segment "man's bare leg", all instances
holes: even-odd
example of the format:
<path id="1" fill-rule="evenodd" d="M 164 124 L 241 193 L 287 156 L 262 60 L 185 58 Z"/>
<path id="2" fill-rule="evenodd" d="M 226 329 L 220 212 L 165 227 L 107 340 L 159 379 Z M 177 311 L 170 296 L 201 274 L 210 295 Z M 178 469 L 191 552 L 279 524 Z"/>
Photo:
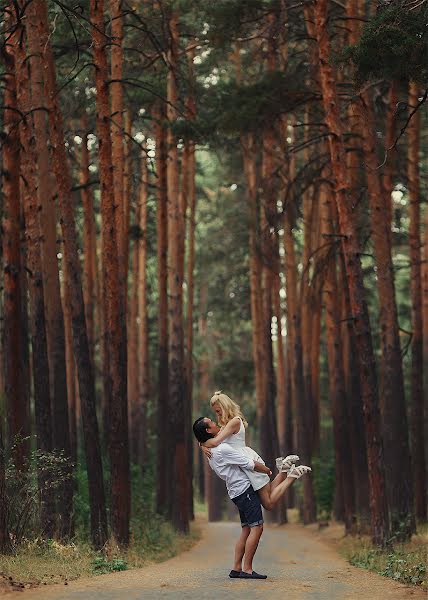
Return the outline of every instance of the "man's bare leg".
<path id="1" fill-rule="evenodd" d="M 251 530 L 248 536 L 245 546 L 244 562 L 242 570 L 247 573 L 252 574 L 253 570 L 252 562 L 260 540 L 261 536 L 263 532 L 263 525 L 259 525 L 250 528 Z"/>
<path id="2" fill-rule="evenodd" d="M 236 571 L 242 571 L 242 561 L 245 551 L 246 542 L 250 534 L 250 527 L 245 525 L 242 529 L 241 534 L 236 544 L 235 548 L 234 565 L 233 569 Z"/>

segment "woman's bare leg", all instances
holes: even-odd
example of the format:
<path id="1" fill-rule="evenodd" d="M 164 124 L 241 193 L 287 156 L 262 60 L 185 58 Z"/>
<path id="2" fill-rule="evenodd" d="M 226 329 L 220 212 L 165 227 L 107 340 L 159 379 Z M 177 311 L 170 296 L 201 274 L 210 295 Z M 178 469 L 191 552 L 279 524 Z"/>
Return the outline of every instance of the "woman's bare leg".
<path id="1" fill-rule="evenodd" d="M 258 490 L 259 497 L 262 505 L 266 510 L 272 510 L 285 493 L 286 490 L 293 484 L 296 479 L 291 477 L 286 477 L 285 473 L 279 473 L 272 482 L 268 483 L 262 488 Z"/>

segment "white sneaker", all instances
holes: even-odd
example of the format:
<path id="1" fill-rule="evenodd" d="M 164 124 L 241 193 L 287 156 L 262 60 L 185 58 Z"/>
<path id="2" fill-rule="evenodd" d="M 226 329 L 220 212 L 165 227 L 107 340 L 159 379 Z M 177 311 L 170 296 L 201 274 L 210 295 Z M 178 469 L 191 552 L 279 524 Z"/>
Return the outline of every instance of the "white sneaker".
<path id="1" fill-rule="evenodd" d="M 299 466 L 293 465 L 289 471 L 288 473 L 288 477 L 292 477 L 293 478 L 298 479 L 303 476 L 303 475 L 311 472 L 312 470 L 309 466 L 301 465 Z"/>
<path id="2" fill-rule="evenodd" d="M 286 458 L 280 457 L 276 459 L 276 468 L 277 468 L 279 472 L 286 472 L 293 466 L 295 462 L 299 461 L 300 459 L 298 455 L 288 455 Z"/>

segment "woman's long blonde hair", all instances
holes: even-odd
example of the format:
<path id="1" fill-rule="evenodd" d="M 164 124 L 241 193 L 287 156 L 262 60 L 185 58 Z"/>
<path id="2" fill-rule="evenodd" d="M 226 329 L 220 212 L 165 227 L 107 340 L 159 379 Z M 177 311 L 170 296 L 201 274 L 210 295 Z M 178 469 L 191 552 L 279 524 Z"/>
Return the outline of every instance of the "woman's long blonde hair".
<path id="1" fill-rule="evenodd" d="M 216 403 L 221 409 L 221 415 L 218 420 L 220 426 L 225 426 L 232 418 L 236 417 L 240 417 L 242 419 L 245 429 L 248 425 L 248 424 L 244 417 L 239 405 L 235 402 L 228 396 L 221 391 L 216 391 L 210 400 L 210 403 L 213 408 Z"/>

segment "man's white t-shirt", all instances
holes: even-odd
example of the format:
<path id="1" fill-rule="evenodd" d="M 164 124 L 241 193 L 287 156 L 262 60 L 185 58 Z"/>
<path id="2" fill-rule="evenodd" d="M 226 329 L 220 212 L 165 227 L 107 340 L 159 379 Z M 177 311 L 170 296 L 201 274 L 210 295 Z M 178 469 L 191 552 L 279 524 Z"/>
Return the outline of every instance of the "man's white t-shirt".
<path id="1" fill-rule="evenodd" d="M 212 456 L 209 460 L 209 465 L 219 477 L 225 481 L 228 494 L 231 499 L 236 497 L 245 492 L 250 485 L 250 481 L 242 469 L 247 469 L 254 470 L 254 461 L 228 444 L 223 442 L 216 447 L 211 449 Z"/>

